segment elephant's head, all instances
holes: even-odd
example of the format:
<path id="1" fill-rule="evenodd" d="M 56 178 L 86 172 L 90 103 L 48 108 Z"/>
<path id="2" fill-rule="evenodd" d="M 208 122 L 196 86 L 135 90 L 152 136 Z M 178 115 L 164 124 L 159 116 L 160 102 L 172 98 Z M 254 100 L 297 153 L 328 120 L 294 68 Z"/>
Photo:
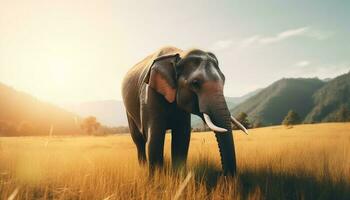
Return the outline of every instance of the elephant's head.
<path id="1" fill-rule="evenodd" d="M 236 164 L 231 122 L 237 124 L 243 131 L 248 132 L 240 123 L 231 116 L 224 97 L 223 90 L 225 81 L 225 77 L 218 65 L 218 61 L 215 55 L 209 52 L 205 52 L 200 50 L 192 50 L 182 54 L 170 55 L 164 56 L 155 60 L 152 65 L 149 75 L 146 81 L 151 87 L 163 95 L 169 103 L 176 103 L 179 107 L 188 112 L 200 116 L 205 122 L 215 133 L 219 147 L 222 165 L 223 169 L 225 173 L 234 174 L 236 169 Z"/>

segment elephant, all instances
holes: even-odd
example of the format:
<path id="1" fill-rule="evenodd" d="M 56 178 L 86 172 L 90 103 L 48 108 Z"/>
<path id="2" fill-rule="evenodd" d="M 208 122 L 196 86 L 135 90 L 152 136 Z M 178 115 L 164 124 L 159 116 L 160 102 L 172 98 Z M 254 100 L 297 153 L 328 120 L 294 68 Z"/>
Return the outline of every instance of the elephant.
<path id="1" fill-rule="evenodd" d="M 236 124 L 239 128 L 248 133 L 245 127 L 236 120 L 230 113 L 225 100 L 223 90 L 225 81 L 225 77 L 219 67 L 218 59 L 213 53 L 204 51 L 199 49 L 192 49 L 185 51 L 172 46 L 161 48 L 138 63 L 127 72 L 123 80 L 122 87 L 122 96 L 126 111 L 131 136 L 133 141 L 136 145 L 139 163 L 142 165 L 148 162 L 149 169 L 154 169 L 158 166 L 162 166 L 163 160 L 165 133 L 169 128 L 171 131 L 171 162 L 174 168 L 185 165 L 187 158 L 191 133 L 191 121 L 190 114 L 194 114 L 202 118 L 202 119 L 215 134 L 219 148 L 222 168 L 224 173 L 234 175 L 236 172 L 236 160 L 232 130 L 232 123 Z"/>

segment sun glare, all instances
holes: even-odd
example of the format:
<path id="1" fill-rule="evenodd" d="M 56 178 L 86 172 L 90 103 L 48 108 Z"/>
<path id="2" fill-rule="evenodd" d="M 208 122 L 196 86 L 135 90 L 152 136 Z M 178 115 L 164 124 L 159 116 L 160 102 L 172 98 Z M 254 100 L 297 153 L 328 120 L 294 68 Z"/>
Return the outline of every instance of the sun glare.
<path id="1" fill-rule="evenodd" d="M 64 88 L 68 87 L 68 80 L 71 73 L 70 69 L 71 67 L 68 63 L 61 60 L 59 61 L 54 61 L 50 64 L 49 69 L 49 73 L 50 77 L 49 81 L 53 82 L 51 83 L 53 84 L 60 89 L 66 89 Z"/>

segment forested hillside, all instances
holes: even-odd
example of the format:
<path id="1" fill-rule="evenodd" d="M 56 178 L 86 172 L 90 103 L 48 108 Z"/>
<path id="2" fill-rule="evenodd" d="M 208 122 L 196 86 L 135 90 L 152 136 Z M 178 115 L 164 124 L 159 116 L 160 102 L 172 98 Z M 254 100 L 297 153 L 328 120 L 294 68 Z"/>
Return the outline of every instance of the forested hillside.
<path id="1" fill-rule="evenodd" d="M 310 79 L 304 78 L 285 78 L 275 82 L 255 95 L 245 101 L 232 109 L 232 113 L 236 115 L 241 112 L 247 112 L 249 120 L 253 123 L 257 123 L 258 122 L 264 125 L 271 125 L 280 124 L 287 113 L 291 109 L 297 112 L 303 120 L 313 108 L 313 99 L 312 95 L 326 83 L 318 79 L 314 78 Z"/>
<path id="2" fill-rule="evenodd" d="M 333 122 L 337 122 L 350 121 L 350 72 L 347 73 L 332 79 L 322 80 L 315 78 L 310 79 L 304 78 L 285 78 L 277 81 L 250 98 L 233 108 L 232 113 L 237 116 L 241 111 L 247 113 L 251 124 L 258 123 L 262 125 L 271 125 L 280 124 L 290 109 L 297 113 L 302 123 Z"/>
<path id="3" fill-rule="evenodd" d="M 310 113 L 309 113 L 304 121 L 308 123 L 313 122 L 318 122 L 341 121 L 346 121 L 350 120 L 350 72 L 340 76 L 328 82 L 322 88 L 315 92 L 313 96 L 314 104 L 313 108 Z"/>

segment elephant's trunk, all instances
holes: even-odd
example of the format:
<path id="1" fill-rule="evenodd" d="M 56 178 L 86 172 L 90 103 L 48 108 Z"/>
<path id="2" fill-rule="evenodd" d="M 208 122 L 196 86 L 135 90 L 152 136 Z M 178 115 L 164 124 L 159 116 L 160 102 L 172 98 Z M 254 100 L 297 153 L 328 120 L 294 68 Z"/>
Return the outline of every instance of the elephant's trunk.
<path id="1" fill-rule="evenodd" d="M 214 125 L 221 128 L 226 130 L 225 132 L 214 130 L 219 148 L 221 158 L 221 162 L 224 173 L 228 175 L 234 175 L 236 171 L 236 162 L 234 144 L 232 132 L 231 121 L 231 115 L 229 111 L 223 94 L 220 93 L 204 99 L 206 100 L 200 102 L 200 108 L 201 112 L 207 114 Z"/>

